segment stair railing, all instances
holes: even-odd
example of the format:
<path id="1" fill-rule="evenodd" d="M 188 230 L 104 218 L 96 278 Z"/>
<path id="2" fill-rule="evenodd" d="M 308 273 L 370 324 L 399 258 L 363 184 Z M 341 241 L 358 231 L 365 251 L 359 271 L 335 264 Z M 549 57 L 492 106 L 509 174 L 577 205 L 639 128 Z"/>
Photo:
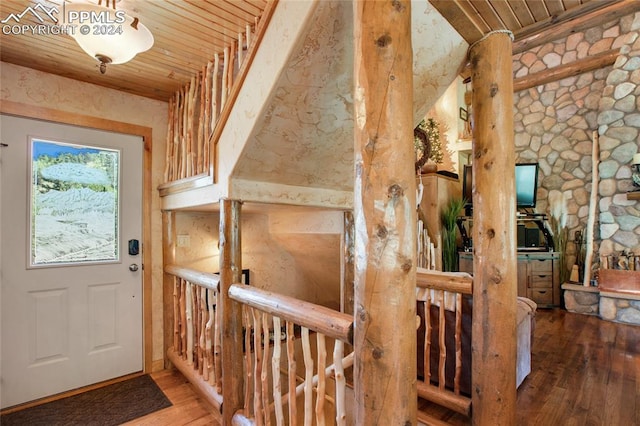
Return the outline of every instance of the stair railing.
<path id="1" fill-rule="evenodd" d="M 166 265 L 165 272 L 173 276 L 173 346 L 168 349 L 167 356 L 171 362 L 196 388 L 201 395 L 211 404 L 219 410 L 222 404 L 221 332 L 221 324 L 218 306 L 219 276 L 175 265 Z"/>
<path id="2" fill-rule="evenodd" d="M 269 0 L 262 14 L 253 26 L 247 25 L 245 33 L 239 33 L 237 39 L 218 53 L 183 87 L 176 92 L 169 102 L 164 177 L 164 183 L 158 187 L 161 196 L 213 183 L 215 168 L 215 147 L 239 93 L 277 4 L 277 0 Z"/>
<path id="3" fill-rule="evenodd" d="M 423 371 L 417 382 L 417 392 L 419 397 L 470 417 L 471 413 L 471 398 L 461 391 L 463 333 L 462 329 L 463 313 L 463 296 L 472 294 L 473 280 L 469 274 L 457 272 L 442 272 L 417 268 L 416 298 L 418 310 L 423 312 L 423 321 L 418 330 L 418 339 L 424 342 L 423 347 L 418 347 L 418 351 L 423 353 L 423 364 L 418 369 Z M 451 342 L 451 334 L 453 334 L 454 360 L 448 359 L 446 341 Z M 418 411 L 418 419 L 428 424 L 439 422 Z M 453 377 L 446 373 L 446 364 L 454 364 Z M 453 316 L 454 324 L 448 324 Z M 434 369 L 438 374 L 431 375 Z M 471 311 L 464 314 L 470 315 Z M 465 362 L 470 362 L 470 357 Z"/>
<path id="4" fill-rule="evenodd" d="M 353 365 L 353 353 L 344 357 L 345 343 L 352 345 L 353 333 L 353 320 L 352 316 L 318 305 L 275 293 L 235 283 L 229 290 L 230 298 L 242 304 L 244 315 L 244 338 L 245 382 L 244 411 L 233 416 L 235 424 L 276 425 L 319 424 L 330 424 L 345 425 L 347 420 L 347 391 L 344 370 Z M 303 396 L 303 411 L 298 411 L 298 396 Z M 333 350 L 326 350 L 333 344 Z M 315 333 L 315 341 L 310 337 Z"/>

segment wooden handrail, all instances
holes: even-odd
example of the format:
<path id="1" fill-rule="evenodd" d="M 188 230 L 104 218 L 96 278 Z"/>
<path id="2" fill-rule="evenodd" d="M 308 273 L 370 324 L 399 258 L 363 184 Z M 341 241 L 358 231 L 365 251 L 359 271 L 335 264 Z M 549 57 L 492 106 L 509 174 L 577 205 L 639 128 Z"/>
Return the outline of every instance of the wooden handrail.
<path id="1" fill-rule="evenodd" d="M 443 272 L 421 268 L 417 268 L 417 275 L 416 286 L 420 288 L 427 288 L 437 290 L 441 290 L 465 294 L 472 294 L 473 286 L 473 278 L 470 274 L 463 272 Z"/>
<path id="2" fill-rule="evenodd" d="M 229 288 L 229 295 L 231 299 L 270 314 L 333 338 L 353 345 L 353 316 L 335 311 L 329 308 L 300 300 L 290 297 L 244 285 L 234 284 Z"/>
<path id="3" fill-rule="evenodd" d="M 165 266 L 164 271 L 169 274 L 185 280 L 202 287 L 218 291 L 220 278 L 217 274 L 207 273 L 176 265 L 171 264 Z"/>

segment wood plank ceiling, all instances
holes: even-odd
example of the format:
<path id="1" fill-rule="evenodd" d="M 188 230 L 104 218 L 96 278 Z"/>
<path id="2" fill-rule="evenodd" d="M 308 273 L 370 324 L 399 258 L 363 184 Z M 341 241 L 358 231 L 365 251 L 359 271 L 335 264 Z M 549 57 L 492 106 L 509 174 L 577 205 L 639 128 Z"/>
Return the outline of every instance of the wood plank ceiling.
<path id="1" fill-rule="evenodd" d="M 138 18 L 153 34 L 155 41 L 151 49 L 138 55 L 131 61 L 124 64 L 107 66 L 107 71 L 103 76 L 98 70 L 99 63 L 87 55 L 70 36 L 58 34 L 5 34 L 5 29 L 0 37 L 1 60 L 7 62 L 151 98 L 166 101 L 181 87 L 185 85 L 217 53 L 222 53 L 225 47 L 238 40 L 238 33 L 244 33 L 248 24 L 255 30 L 256 20 L 264 10 L 268 0 L 117 0 L 116 8 Z M 28 7 L 40 4 L 49 9 L 54 6 L 61 13 L 63 0 L 1 0 L 0 5 L 0 19 L 4 20 L 12 13 L 21 13 Z M 40 25 L 33 14 L 27 14 L 20 20 L 20 24 Z M 15 20 L 2 25 L 15 25 Z M 79 2 L 84 0 L 73 0 L 66 3 Z"/>
<path id="2" fill-rule="evenodd" d="M 512 32 L 516 42 L 539 35 L 545 32 L 553 31 L 557 25 L 575 20 L 583 16 L 607 9 L 614 9 L 626 13 L 633 9 L 638 0 L 428 0 L 470 45 L 491 31 L 500 30 L 508 30 Z M 620 16 L 610 15 L 607 19 L 613 20 Z M 572 30 L 579 31 L 579 27 Z M 530 46 L 529 42 L 524 45 Z"/>
<path id="3" fill-rule="evenodd" d="M 97 62 L 84 53 L 70 36 L 58 34 L 5 34 L 4 26 L 0 39 L 0 60 L 11 63 L 159 100 L 167 100 L 210 60 L 215 53 L 221 53 L 225 47 L 237 41 L 239 33 L 244 33 L 247 25 L 254 27 L 269 0 L 117 0 L 117 8 L 137 17 L 153 34 L 156 41 L 150 50 L 137 55 L 133 60 L 125 64 L 108 66 L 106 74 L 100 74 Z M 488 32 L 498 29 L 509 29 L 514 33 L 516 41 L 550 30 L 557 24 L 615 3 L 640 2 L 640 0 L 428 0 L 470 44 Z M 1 0 L 0 5 L 0 19 L 4 20 L 12 13 L 20 13 L 28 7 L 40 4 L 48 8 L 55 7 L 61 10 L 63 0 Z M 19 24 L 40 24 L 33 15 L 25 15 Z M 97 1 L 99 0 L 66 0 L 68 2 Z"/>

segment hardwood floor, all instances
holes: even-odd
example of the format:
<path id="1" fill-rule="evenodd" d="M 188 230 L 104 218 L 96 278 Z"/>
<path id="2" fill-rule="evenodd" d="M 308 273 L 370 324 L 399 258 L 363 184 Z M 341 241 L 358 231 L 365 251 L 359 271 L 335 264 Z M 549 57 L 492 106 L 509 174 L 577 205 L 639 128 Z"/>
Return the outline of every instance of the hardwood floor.
<path id="1" fill-rule="evenodd" d="M 173 404 L 173 406 L 156 412 L 129 422 L 125 425 L 134 426 L 180 426 L 184 425 L 195 426 L 205 425 L 214 426 L 221 426 L 222 422 L 216 410 L 211 407 L 199 397 L 182 374 L 177 371 L 164 370 L 150 375 Z"/>
<path id="2" fill-rule="evenodd" d="M 626 425 L 640 425 L 640 327 L 607 322 L 594 317 L 572 314 L 560 309 L 537 311 L 532 357 L 533 371 L 525 380 L 518 391 L 517 408 L 517 425 L 605 425 L 609 426 Z M 221 425 L 220 419 L 195 393 L 180 373 L 168 371 L 151 374 L 174 405 L 166 409 L 128 423 L 128 425 Z M 453 425 L 465 425 L 470 423 L 464 417 L 432 408 L 430 413 Z"/>
<path id="3" fill-rule="evenodd" d="M 517 404 L 517 425 L 605 425 L 610 426 L 625 425 L 640 425 L 640 326 L 623 325 L 601 320 L 595 317 L 569 313 L 561 309 L 545 310 L 537 310 L 532 356 L 532 372 L 524 381 L 518 391 Z M 429 413 L 453 425 L 465 425 L 469 423 L 465 417 L 429 407 Z"/>

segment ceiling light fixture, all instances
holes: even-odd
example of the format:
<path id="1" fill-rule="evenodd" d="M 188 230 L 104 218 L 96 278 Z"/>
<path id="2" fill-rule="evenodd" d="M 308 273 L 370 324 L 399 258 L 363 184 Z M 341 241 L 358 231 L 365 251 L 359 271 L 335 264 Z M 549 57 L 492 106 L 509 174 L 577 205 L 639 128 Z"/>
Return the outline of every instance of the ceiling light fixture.
<path id="1" fill-rule="evenodd" d="M 112 8 L 109 7 L 110 0 L 106 0 L 107 7 L 102 7 L 102 0 L 98 4 L 86 3 L 72 3 L 66 5 L 66 16 L 68 23 L 75 25 L 75 31 L 71 34 L 78 44 L 87 54 L 100 62 L 100 73 L 105 74 L 107 64 L 120 64 L 128 62 L 138 54 L 151 48 L 154 42 L 153 36 L 149 30 L 135 18 L 121 10 L 116 12 L 115 0 L 111 0 Z"/>

